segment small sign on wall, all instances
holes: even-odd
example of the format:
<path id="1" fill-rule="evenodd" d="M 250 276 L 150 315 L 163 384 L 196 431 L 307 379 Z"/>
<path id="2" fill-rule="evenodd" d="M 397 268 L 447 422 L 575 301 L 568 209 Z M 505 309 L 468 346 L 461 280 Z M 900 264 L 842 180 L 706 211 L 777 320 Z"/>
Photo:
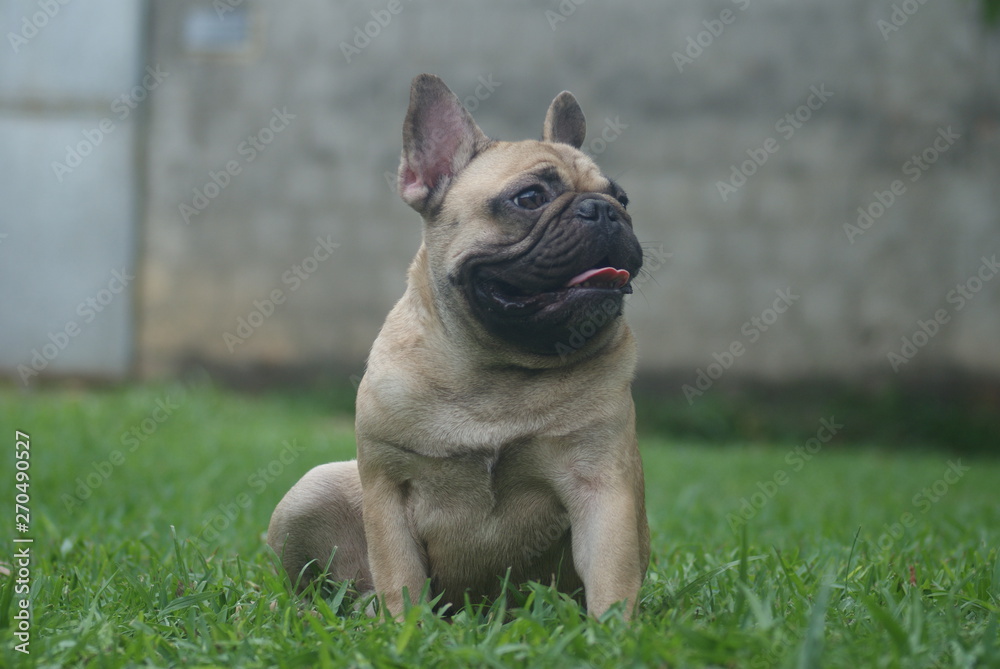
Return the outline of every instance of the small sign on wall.
<path id="1" fill-rule="evenodd" d="M 244 60 L 256 56 L 261 48 L 261 33 L 259 15 L 246 0 L 215 0 L 210 4 L 200 4 L 187 7 L 183 16 L 182 37 L 183 51 L 187 56 Z"/>

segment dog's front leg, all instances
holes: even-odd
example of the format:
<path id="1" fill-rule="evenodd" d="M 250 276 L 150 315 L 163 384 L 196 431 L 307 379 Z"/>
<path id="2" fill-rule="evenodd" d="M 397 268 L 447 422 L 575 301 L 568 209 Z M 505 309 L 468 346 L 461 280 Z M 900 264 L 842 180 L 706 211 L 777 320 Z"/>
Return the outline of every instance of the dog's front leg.
<path id="1" fill-rule="evenodd" d="M 396 480 L 379 467 L 377 462 L 366 462 L 359 459 L 363 501 L 363 515 L 369 562 L 374 588 L 393 618 L 399 619 L 403 612 L 403 587 L 407 589 L 411 602 L 417 602 L 428 574 L 421 551 L 410 527 L 405 502 L 404 483 Z"/>
<path id="2" fill-rule="evenodd" d="M 627 456 L 616 462 L 577 461 L 571 469 L 570 475 L 560 483 L 560 495 L 569 513 L 571 526 L 574 567 L 583 582 L 588 612 L 595 617 L 600 616 L 615 602 L 625 602 L 624 618 L 629 619 L 637 609 L 638 593 L 648 565 L 649 553 L 649 535 L 644 502 L 644 485 L 637 448 L 626 449 Z"/>
<path id="3" fill-rule="evenodd" d="M 597 618 L 616 602 L 625 602 L 624 616 L 628 620 L 637 608 L 638 593 L 643 579 L 644 571 L 641 556 L 636 506 L 631 496 L 615 490 L 597 490 L 587 495 L 577 510 L 570 510 L 574 565 L 584 584 L 587 611 Z"/>

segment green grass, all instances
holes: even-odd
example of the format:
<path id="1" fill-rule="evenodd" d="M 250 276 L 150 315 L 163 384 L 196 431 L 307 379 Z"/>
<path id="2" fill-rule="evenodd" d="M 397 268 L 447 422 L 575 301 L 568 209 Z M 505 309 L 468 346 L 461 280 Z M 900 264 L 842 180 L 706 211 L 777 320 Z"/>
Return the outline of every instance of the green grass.
<path id="1" fill-rule="evenodd" d="M 32 634 L 29 657 L 14 651 L 17 603 L 8 580 L 0 597 L 0 666 L 409 666 L 904 667 L 1000 667 L 998 616 L 1000 608 L 1000 461 L 981 454 L 959 456 L 935 450 L 910 451 L 842 439 L 852 426 L 809 455 L 802 440 L 711 444 L 677 441 L 646 432 L 642 438 L 653 554 L 637 620 L 628 627 L 614 610 L 602 621 L 591 620 L 570 600 L 542 586 L 523 587 L 507 606 L 466 610 L 448 622 L 417 606 L 399 624 L 368 618 L 346 587 L 334 595 L 295 597 L 275 571 L 262 539 L 272 508 L 289 486 L 312 465 L 353 456 L 352 421 L 337 396 L 323 393 L 243 395 L 177 385 L 88 392 L 52 389 L 29 394 L 0 389 L 0 420 L 4 427 L 0 508 L 4 508 L 1 561 L 8 570 L 15 545 L 13 471 L 15 429 L 31 437 Z M 813 435 L 829 412 L 799 417 Z M 149 435 L 133 441 L 127 434 L 144 423 Z"/>

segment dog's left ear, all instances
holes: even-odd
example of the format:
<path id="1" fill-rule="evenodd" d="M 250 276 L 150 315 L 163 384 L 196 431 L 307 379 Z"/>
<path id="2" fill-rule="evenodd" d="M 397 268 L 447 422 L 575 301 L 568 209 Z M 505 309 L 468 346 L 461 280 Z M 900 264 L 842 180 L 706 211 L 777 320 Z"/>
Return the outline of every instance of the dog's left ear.
<path id="1" fill-rule="evenodd" d="M 546 115 L 543 128 L 543 140 L 549 142 L 566 143 L 578 149 L 583 145 L 586 133 L 586 124 L 583 112 L 575 97 L 568 91 L 563 91 L 554 99 L 549 108 Z"/>
<path id="2" fill-rule="evenodd" d="M 440 200 L 450 180 L 466 167 L 475 155 L 489 145 L 490 141 L 478 126 L 457 97 L 438 76 L 422 74 L 414 78 L 411 87 L 410 102 L 403 128 L 403 149 L 398 174 L 399 193 L 405 202 L 422 214 Z"/>

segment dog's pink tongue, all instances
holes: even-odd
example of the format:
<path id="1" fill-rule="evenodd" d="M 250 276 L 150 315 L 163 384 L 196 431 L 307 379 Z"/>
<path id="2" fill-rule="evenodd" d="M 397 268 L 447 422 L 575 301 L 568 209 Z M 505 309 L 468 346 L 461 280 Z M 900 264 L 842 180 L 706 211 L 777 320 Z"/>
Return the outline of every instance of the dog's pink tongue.
<path id="1" fill-rule="evenodd" d="M 575 286 L 588 281 L 598 281 L 607 282 L 618 288 L 625 286 L 630 278 L 630 274 L 627 270 L 610 267 L 592 269 L 584 272 L 574 277 L 568 282 L 567 287 Z"/>

